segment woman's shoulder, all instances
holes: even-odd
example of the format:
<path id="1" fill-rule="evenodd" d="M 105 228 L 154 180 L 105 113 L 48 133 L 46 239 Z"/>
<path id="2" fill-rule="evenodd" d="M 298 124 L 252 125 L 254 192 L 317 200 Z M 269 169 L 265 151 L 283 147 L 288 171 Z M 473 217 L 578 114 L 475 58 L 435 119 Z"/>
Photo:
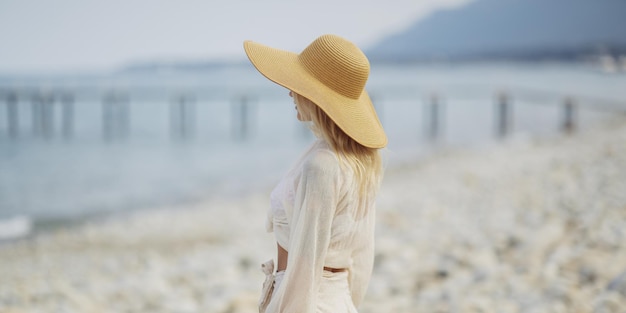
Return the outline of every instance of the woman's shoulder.
<path id="1" fill-rule="evenodd" d="M 319 141 L 306 157 L 303 164 L 303 170 L 306 172 L 316 172 L 331 173 L 338 172 L 340 168 L 339 160 L 336 154 L 332 149 L 327 143 L 323 141 Z"/>

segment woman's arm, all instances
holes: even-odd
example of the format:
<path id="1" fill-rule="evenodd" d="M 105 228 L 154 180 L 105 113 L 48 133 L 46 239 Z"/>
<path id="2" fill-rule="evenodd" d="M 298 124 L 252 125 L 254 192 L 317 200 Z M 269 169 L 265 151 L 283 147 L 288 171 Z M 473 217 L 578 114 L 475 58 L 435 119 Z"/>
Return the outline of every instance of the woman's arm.
<path id="1" fill-rule="evenodd" d="M 296 192 L 294 207 L 290 225 L 290 233 L 287 268 L 282 282 L 270 306 L 277 308 L 273 312 L 283 312 L 287 313 L 298 312 L 304 313 L 315 312 L 317 293 L 323 270 L 326 255 L 330 241 L 332 223 L 337 203 L 339 167 L 336 157 L 330 151 L 317 151 L 303 164 L 303 171 Z"/>
<path id="2" fill-rule="evenodd" d="M 352 257 L 352 262 L 349 271 L 349 281 L 352 300 L 356 308 L 358 308 L 365 296 L 372 272 L 374 260 L 374 233 L 373 216 L 370 216 L 368 221 L 370 224 L 368 225 L 369 229 L 369 237 L 362 248 L 354 251 Z M 374 210 L 373 210 L 367 214 L 375 214 Z"/>

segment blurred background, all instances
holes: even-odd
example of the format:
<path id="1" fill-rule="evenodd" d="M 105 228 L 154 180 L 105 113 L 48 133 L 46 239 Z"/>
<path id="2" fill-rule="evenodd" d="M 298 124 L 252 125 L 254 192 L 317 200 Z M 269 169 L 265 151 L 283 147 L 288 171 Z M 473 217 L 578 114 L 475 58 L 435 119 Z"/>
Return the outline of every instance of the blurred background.
<path id="1" fill-rule="evenodd" d="M 0 1 L 0 242 L 5 248 L 79 224 L 108 217 L 187 207 L 210 207 L 207 221 L 220 220 L 229 214 L 214 207 L 215 198 L 228 203 L 267 191 L 314 138 L 297 120 L 288 91 L 267 81 L 248 63 L 241 43 L 248 39 L 297 53 L 322 33 L 335 33 L 352 41 L 364 50 L 372 65 L 368 88 L 390 141 L 385 153 L 390 171 L 451 149 L 473 149 L 593 130 L 626 112 L 626 1 L 614 0 L 427 0 L 419 1 L 321 0 L 308 2 L 275 0 L 191 1 Z M 0 306 L 26 313 L 38 302 L 50 304 L 27 293 L 20 298 L 1 279 Z M 262 198 L 245 209 L 255 211 L 249 223 L 262 224 L 266 201 Z M 90 308 L 91 301 L 64 296 L 68 303 L 61 311 Z M 202 302 L 206 306 L 168 308 L 163 311 L 228 312 Z M 119 225 L 105 231 L 111 242 L 130 228 Z M 213 284 L 209 298 L 231 299 L 238 292 L 220 293 Z M 256 269 L 258 255 L 244 258 L 238 264 Z M 262 278 L 252 275 L 252 284 L 241 288 L 254 291 Z M 158 230 L 168 221 L 151 221 Z M 135 306 L 136 311 L 148 310 L 149 306 Z M 231 226 L 239 230 L 244 224 L 240 221 Z M 22 282 L 32 278 L 26 274 L 19 276 Z M 198 240 L 208 243 L 204 232 Z M 221 286 L 233 284 L 226 279 Z"/>
<path id="2" fill-rule="evenodd" d="M 66 1 L 52 3 L 3 1 L 1 5 L 0 60 L 0 221 L 17 217 L 44 220 L 199 200 L 213 193 L 237 192 L 257 183 L 272 181 L 312 138 L 296 119 L 287 91 L 265 80 L 245 59 L 241 42 L 250 39 L 297 53 L 322 33 L 336 33 L 358 43 L 371 59 L 372 72 L 368 87 L 390 139 L 389 152 L 392 162 L 432 150 L 431 140 L 444 145 L 474 145 L 491 141 L 502 135 L 539 134 L 559 131 L 568 117 L 581 128 L 622 105 L 626 95 L 626 45 L 623 1 L 554 1 L 548 2 L 439 0 L 425 1 L 311 3 L 235 1 L 221 3 L 119 2 L 97 3 Z"/>

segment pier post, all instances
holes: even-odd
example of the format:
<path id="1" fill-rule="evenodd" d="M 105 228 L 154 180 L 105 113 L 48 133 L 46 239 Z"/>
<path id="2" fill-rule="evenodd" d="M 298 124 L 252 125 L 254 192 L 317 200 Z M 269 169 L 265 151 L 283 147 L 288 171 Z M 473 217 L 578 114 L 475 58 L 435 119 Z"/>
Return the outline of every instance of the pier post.
<path id="1" fill-rule="evenodd" d="M 496 133 L 498 138 L 503 138 L 507 136 L 511 131 L 511 106 L 508 95 L 504 92 L 500 92 L 497 97 L 496 108 L 496 114 L 497 118 L 496 123 Z"/>
<path id="2" fill-rule="evenodd" d="M 17 95 L 13 92 L 11 92 L 6 95 L 7 112 L 8 134 L 10 139 L 16 139 L 19 134 L 19 123 Z"/>
<path id="3" fill-rule="evenodd" d="M 43 125 L 43 120 L 42 116 L 43 112 L 43 100 L 42 96 L 38 93 L 34 93 L 36 94 L 32 95 L 31 102 L 32 126 L 32 132 L 34 137 L 40 137 L 42 133 Z"/>
<path id="4" fill-rule="evenodd" d="M 181 96 L 174 98 L 170 106 L 170 117 L 171 137 L 176 140 L 180 139 L 184 140 L 194 136 L 195 130 L 195 99 L 190 96 L 181 95 Z"/>
<path id="5" fill-rule="evenodd" d="M 233 139 L 238 140 L 246 140 L 250 129 L 249 125 L 250 121 L 250 100 L 247 96 L 243 95 L 235 100 L 232 105 L 231 117 L 232 127 L 232 133 Z"/>
<path id="6" fill-rule="evenodd" d="M 106 141 L 111 141 L 113 138 L 113 112 L 114 94 L 108 94 L 104 96 L 102 104 L 102 125 L 103 139 Z"/>
<path id="7" fill-rule="evenodd" d="M 104 96 L 102 105 L 103 119 L 103 137 L 105 141 L 111 141 L 123 139 L 129 136 L 130 120 L 130 113 L 128 96 L 111 92 Z"/>
<path id="8" fill-rule="evenodd" d="M 119 126 L 120 130 L 120 139 L 127 139 L 130 134 L 130 105 L 129 96 L 126 94 L 121 94 L 118 98 L 118 105 L 119 109 L 118 114 L 118 118 L 120 122 Z"/>
<path id="9" fill-rule="evenodd" d="M 438 141 L 440 134 L 440 124 L 441 106 L 439 96 L 436 94 L 432 94 L 429 101 L 428 105 L 426 126 L 426 130 L 427 138 L 431 141 Z"/>
<path id="10" fill-rule="evenodd" d="M 54 134 L 54 99 L 51 94 L 47 94 L 43 96 L 41 120 L 42 130 L 42 134 L 44 139 L 48 140 L 52 138 Z"/>
<path id="11" fill-rule="evenodd" d="M 577 110 L 577 106 L 574 100 L 570 97 L 566 97 L 563 103 L 563 118 L 561 128 L 566 133 L 573 133 L 576 129 L 576 124 L 575 122 Z"/>
<path id="12" fill-rule="evenodd" d="M 74 123 L 74 96 L 69 93 L 64 93 L 60 99 L 62 107 L 62 134 L 65 139 L 69 139 L 73 137 Z"/>

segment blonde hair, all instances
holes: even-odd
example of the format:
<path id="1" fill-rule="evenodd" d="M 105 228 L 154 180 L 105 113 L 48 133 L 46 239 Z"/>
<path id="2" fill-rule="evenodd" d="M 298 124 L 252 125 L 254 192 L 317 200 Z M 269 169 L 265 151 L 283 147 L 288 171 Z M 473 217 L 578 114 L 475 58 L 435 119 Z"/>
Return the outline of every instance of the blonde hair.
<path id="1" fill-rule="evenodd" d="M 383 171 L 382 161 L 378 149 L 370 148 L 364 146 L 357 142 L 349 136 L 318 106 L 308 99 L 294 92 L 293 95 L 301 115 L 304 119 L 312 121 L 311 129 L 317 136 L 326 140 L 330 145 L 339 158 L 343 166 L 349 166 L 355 174 L 358 191 L 361 199 L 372 197 L 376 194 L 382 177 Z"/>

